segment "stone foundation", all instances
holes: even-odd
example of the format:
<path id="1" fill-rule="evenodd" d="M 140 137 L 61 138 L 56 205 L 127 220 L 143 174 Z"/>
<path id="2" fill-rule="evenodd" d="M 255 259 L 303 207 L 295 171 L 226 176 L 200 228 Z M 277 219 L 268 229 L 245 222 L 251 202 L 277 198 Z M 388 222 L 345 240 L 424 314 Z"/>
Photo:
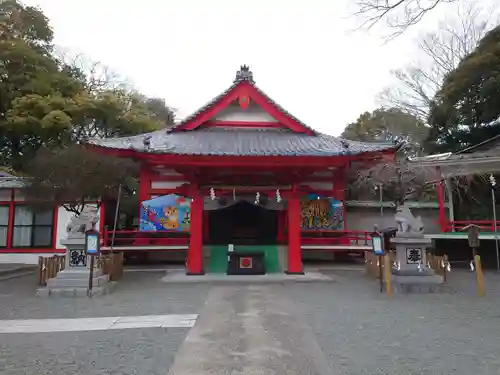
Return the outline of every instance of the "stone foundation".
<path id="1" fill-rule="evenodd" d="M 109 275 L 103 275 L 101 270 L 99 269 L 94 270 L 92 282 L 92 290 L 89 294 L 89 279 L 90 271 L 87 267 L 82 269 L 67 269 L 62 271 L 54 278 L 47 281 L 47 287 L 38 289 L 37 295 L 41 297 L 78 297 L 97 296 L 106 294 L 110 292 L 114 289 L 115 283 L 109 283 Z"/>

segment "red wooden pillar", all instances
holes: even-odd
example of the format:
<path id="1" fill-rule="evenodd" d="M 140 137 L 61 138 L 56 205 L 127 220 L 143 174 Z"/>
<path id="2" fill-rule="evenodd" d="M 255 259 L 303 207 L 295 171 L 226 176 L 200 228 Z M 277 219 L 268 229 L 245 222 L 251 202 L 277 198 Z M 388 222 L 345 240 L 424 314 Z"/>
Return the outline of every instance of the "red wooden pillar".
<path id="1" fill-rule="evenodd" d="M 139 175 L 139 204 L 138 211 L 139 218 L 141 213 L 141 204 L 142 202 L 150 199 L 151 181 L 151 173 L 148 165 L 141 165 Z"/>
<path id="2" fill-rule="evenodd" d="M 344 168 L 342 168 L 335 173 L 334 178 L 334 198 L 339 201 L 343 203 L 343 229 L 347 231 L 347 219 L 345 203 L 345 188 L 346 172 Z"/>
<path id="3" fill-rule="evenodd" d="M 288 198 L 288 267 L 287 274 L 303 274 L 302 257 L 300 235 L 300 197 L 295 184 Z"/>
<path id="4" fill-rule="evenodd" d="M 191 214 L 190 231 L 190 239 L 187 264 L 187 275 L 198 275 L 203 274 L 203 255 L 202 251 L 203 243 L 203 198 L 199 193 L 197 184 L 192 184 L 191 189 L 191 196 L 192 198 L 190 216 Z"/>
<path id="5" fill-rule="evenodd" d="M 439 218 L 440 228 L 441 232 L 446 232 L 447 230 L 447 221 L 445 207 L 445 194 L 444 185 L 443 181 L 440 181 L 440 182 L 436 184 L 436 188 L 437 196 L 439 207 Z"/>
<path id="6" fill-rule="evenodd" d="M 16 198 L 15 197 L 15 189 L 12 189 L 11 192 L 9 206 L 9 212 L 7 234 L 7 248 L 12 248 L 13 244 L 14 219 L 15 203 Z M 55 230 L 54 228 L 54 232 L 58 232 Z M 56 209 L 57 211 L 57 207 L 56 205 Z M 54 241 L 54 245 L 55 247 L 55 243 Z"/>

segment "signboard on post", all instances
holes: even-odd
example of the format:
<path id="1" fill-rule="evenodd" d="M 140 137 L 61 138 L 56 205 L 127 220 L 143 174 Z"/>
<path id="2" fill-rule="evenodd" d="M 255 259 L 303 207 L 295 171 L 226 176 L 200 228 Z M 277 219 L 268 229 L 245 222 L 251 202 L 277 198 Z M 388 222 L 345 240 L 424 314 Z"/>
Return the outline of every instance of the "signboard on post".
<path id="1" fill-rule="evenodd" d="M 100 239 L 99 232 L 94 229 L 90 229 L 92 230 L 88 230 L 85 234 L 85 252 L 89 255 L 99 255 L 100 251 Z"/>
<path id="2" fill-rule="evenodd" d="M 480 247 L 479 232 L 480 227 L 476 225 L 472 224 L 463 228 L 462 231 L 467 231 L 468 233 L 468 238 L 469 246 L 474 249 Z"/>
<path id="3" fill-rule="evenodd" d="M 383 239 L 381 235 L 377 233 L 373 233 L 375 234 L 372 234 L 372 250 L 375 255 L 380 256 L 384 255 L 385 251 L 384 250 L 384 243 Z"/>
<path id="4" fill-rule="evenodd" d="M 94 258 L 100 254 L 100 235 L 98 231 L 94 229 L 91 229 L 85 232 L 85 253 L 90 256 L 90 268 L 89 277 L 88 296 L 92 297 L 93 280 L 94 266 Z"/>
<path id="5" fill-rule="evenodd" d="M 379 276 L 380 284 L 380 291 L 383 292 L 383 257 L 385 253 L 384 239 L 381 233 L 377 232 L 375 232 L 371 234 L 372 238 L 372 250 L 374 254 L 378 257 Z"/>

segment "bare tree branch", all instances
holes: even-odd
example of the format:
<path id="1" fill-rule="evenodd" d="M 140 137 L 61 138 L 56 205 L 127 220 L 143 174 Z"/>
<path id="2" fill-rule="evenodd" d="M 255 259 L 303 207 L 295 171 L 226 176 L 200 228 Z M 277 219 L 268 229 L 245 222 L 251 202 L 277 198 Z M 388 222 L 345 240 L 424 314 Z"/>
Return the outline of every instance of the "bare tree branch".
<path id="1" fill-rule="evenodd" d="M 443 180 L 443 176 L 435 163 L 425 162 L 411 161 L 402 154 L 394 160 L 382 161 L 365 169 L 359 168 L 349 176 L 349 185 L 361 195 L 361 199 L 367 199 L 362 195 L 382 187 L 384 199 L 393 202 L 396 207 L 401 205 L 410 200 L 423 200 L 430 195 L 435 199 L 435 184 Z M 463 173 L 468 171 L 463 164 L 457 163 L 451 177 L 446 177 L 451 183 L 453 193 L 465 200 L 471 198 L 469 192 L 477 185 L 487 186 L 489 174 L 481 173 Z"/>
<path id="2" fill-rule="evenodd" d="M 408 28 L 417 24 L 430 12 L 436 8 L 440 4 L 457 2 L 461 0 L 358 0 L 356 3 L 357 10 L 354 15 L 365 20 L 363 20 L 360 27 L 369 29 L 380 22 L 384 20 L 389 28 L 393 30 L 389 38 L 392 39 L 404 33 Z"/>
<path id="3" fill-rule="evenodd" d="M 418 50 L 424 53 L 417 61 L 412 62 L 405 67 L 392 72 L 396 82 L 394 85 L 388 87 L 381 92 L 378 99 L 382 104 L 396 107 L 406 111 L 423 120 L 427 118 L 431 101 L 443 82 L 444 77 L 456 68 L 462 59 L 473 51 L 486 33 L 498 23 L 499 18 L 495 8 L 481 8 L 477 3 L 471 2 L 464 4 L 458 4 L 454 13 L 441 22 L 436 30 L 424 34 L 417 43 Z"/>
<path id="4" fill-rule="evenodd" d="M 85 77 L 87 88 L 90 92 L 108 91 L 119 90 L 132 91 L 132 85 L 128 80 L 114 71 L 113 71 L 107 66 L 99 62 L 94 61 L 84 54 L 73 54 L 62 48 L 55 48 L 54 54 L 59 61 L 68 66 L 81 72 Z"/>

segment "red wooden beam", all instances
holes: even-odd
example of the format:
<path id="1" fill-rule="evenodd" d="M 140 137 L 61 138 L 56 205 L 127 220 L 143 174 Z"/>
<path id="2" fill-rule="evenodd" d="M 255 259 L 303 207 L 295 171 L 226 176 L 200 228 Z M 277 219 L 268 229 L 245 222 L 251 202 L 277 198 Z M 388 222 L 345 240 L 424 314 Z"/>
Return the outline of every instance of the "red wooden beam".
<path id="1" fill-rule="evenodd" d="M 351 161 L 362 160 L 373 162 L 393 154 L 396 150 L 396 148 L 386 150 L 355 155 L 321 156 L 226 156 L 192 155 L 163 154 L 147 153 L 136 150 L 126 149 L 116 149 L 97 146 L 89 146 L 93 150 L 110 155 L 121 157 L 128 157 L 145 163 L 159 165 L 167 165 L 173 168 L 185 167 L 229 167 L 238 168 L 242 167 L 249 168 L 266 168 L 270 170 L 276 170 L 284 167 L 297 168 L 317 168 L 321 169 L 348 166 Z"/>
<path id="2" fill-rule="evenodd" d="M 258 121 L 254 122 L 250 121 L 230 121 L 214 120 L 210 120 L 203 124 L 202 127 L 230 127 L 253 128 L 286 128 L 284 125 L 278 122 L 266 121 Z"/>
<path id="3" fill-rule="evenodd" d="M 211 106 L 199 113 L 188 121 L 181 125 L 173 129 L 173 131 L 186 131 L 193 130 L 210 120 L 218 113 L 226 108 L 239 97 L 243 96 L 248 98 L 257 104 L 270 115 L 292 131 L 299 133 L 303 133 L 311 135 L 316 133 L 294 119 L 289 115 L 282 112 L 274 103 L 252 84 L 246 81 L 241 81 L 224 96 Z"/>

